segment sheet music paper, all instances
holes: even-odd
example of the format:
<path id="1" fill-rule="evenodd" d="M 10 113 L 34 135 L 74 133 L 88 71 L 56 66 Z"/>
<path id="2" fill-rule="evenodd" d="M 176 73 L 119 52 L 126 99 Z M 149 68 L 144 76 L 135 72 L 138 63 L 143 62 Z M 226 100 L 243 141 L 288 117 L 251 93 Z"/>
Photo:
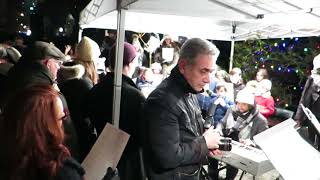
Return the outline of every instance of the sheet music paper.
<path id="1" fill-rule="evenodd" d="M 162 48 L 162 57 L 164 60 L 164 62 L 171 62 L 173 60 L 174 52 L 174 48 Z"/>
<path id="2" fill-rule="evenodd" d="M 89 153 L 83 162 L 82 165 L 86 171 L 85 178 L 89 180 L 101 180 L 106 173 L 108 167 L 115 169 L 118 163 L 127 143 L 129 139 L 130 135 L 123 131 L 114 127 L 108 123 L 107 124 L 101 133 L 99 137 Z"/>
<path id="3" fill-rule="evenodd" d="M 319 169 L 320 163 L 320 153 L 303 139 L 294 128 L 296 123 L 291 119 L 289 119 L 259 134 L 254 137 L 255 142 L 260 146 L 272 163 L 285 180 L 320 180 L 320 173 Z"/>

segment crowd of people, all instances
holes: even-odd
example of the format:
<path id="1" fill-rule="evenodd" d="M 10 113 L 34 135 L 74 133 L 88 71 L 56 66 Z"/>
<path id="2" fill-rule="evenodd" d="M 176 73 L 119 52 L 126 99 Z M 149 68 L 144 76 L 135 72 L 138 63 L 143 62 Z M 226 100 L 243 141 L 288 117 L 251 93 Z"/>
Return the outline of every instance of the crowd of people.
<path id="1" fill-rule="evenodd" d="M 219 179 L 218 162 L 212 156 L 220 154 L 219 142 L 222 137 L 229 137 L 248 146 L 256 146 L 252 137 L 269 128 L 268 120 L 275 112 L 275 104 L 271 93 L 272 85 L 266 69 L 259 69 L 254 80 L 245 83 L 242 79 L 241 67 L 235 67 L 229 73 L 217 67 L 216 61 L 221 51 L 211 42 L 198 38 L 189 39 L 181 46 L 166 34 L 160 47 L 154 49 L 154 59 L 149 67 L 144 67 L 141 56 L 145 55 L 136 35 L 132 44 L 124 42 L 119 128 L 131 135 L 117 166 L 118 174 L 121 180 L 140 180 L 146 177 L 151 180 L 190 179 L 194 180 Z M 107 123 L 112 123 L 114 78 L 116 52 L 114 44 L 105 50 L 108 54 L 103 72 L 98 70 L 101 64 L 101 49 L 97 43 L 88 37 L 83 37 L 76 47 L 67 46 L 65 51 L 57 48 L 54 44 L 42 41 L 37 41 L 23 48 L 20 52 L 9 44 L 0 45 L 0 131 L 3 147 L 0 151 L 0 179 L 50 179 L 54 180 L 71 179 L 85 179 L 85 172 L 80 164 L 88 154 Z M 300 101 L 318 115 L 318 95 L 320 83 L 320 55 L 314 59 L 314 69 L 306 84 L 302 97 Z M 234 179 L 239 171 L 228 164 L 226 179 Z M 299 108 L 295 119 L 302 124 L 307 121 Z M 314 128 L 309 124 L 310 141 L 317 140 Z M 202 165 L 209 165 L 207 174 Z M 210 123 L 209 127 L 204 126 L 206 120 Z"/>

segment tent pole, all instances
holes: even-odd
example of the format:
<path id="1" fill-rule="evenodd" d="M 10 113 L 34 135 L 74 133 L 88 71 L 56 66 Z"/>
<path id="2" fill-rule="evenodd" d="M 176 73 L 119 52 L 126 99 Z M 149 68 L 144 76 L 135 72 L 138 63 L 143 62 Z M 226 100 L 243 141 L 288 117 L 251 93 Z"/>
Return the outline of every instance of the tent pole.
<path id="1" fill-rule="evenodd" d="M 81 41 L 82 37 L 83 30 L 80 26 L 78 34 L 78 43 Z"/>
<path id="2" fill-rule="evenodd" d="M 117 128 L 119 128 L 120 106 L 121 98 L 121 90 L 122 78 L 123 60 L 123 56 L 124 38 L 125 32 L 124 28 L 125 22 L 125 10 L 120 8 L 118 8 L 117 25 L 117 29 L 116 50 L 116 60 L 114 70 L 115 75 L 114 78 L 114 86 L 113 107 L 113 115 L 112 119 L 113 125 Z"/>
<path id="3" fill-rule="evenodd" d="M 235 40 L 232 36 L 231 47 L 230 56 L 229 69 L 229 73 L 231 71 L 233 67 L 233 63 L 234 49 Z"/>
<path id="4" fill-rule="evenodd" d="M 230 58 L 229 65 L 229 72 L 231 71 L 233 67 L 233 63 L 234 51 L 235 37 L 236 27 L 237 27 L 235 22 L 233 20 L 232 23 L 232 29 L 231 44 Z"/>

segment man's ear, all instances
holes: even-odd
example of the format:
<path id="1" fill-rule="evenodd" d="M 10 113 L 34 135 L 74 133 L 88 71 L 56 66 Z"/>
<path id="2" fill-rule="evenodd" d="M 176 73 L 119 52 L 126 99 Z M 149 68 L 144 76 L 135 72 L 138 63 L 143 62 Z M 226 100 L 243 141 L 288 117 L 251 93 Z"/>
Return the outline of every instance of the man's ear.
<path id="1" fill-rule="evenodd" d="M 179 70 L 183 75 L 185 71 L 187 66 L 187 60 L 185 59 L 181 59 L 178 61 L 178 66 Z"/>
<path id="2" fill-rule="evenodd" d="M 49 59 L 47 59 L 43 61 L 42 64 L 46 66 L 48 69 L 50 65 Z"/>

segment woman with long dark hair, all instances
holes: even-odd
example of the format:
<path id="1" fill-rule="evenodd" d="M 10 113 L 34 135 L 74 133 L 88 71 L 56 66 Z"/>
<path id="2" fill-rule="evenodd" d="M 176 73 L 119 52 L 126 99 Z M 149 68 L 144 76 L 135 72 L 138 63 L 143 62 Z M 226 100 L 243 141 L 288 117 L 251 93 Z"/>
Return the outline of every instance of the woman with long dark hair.
<path id="1" fill-rule="evenodd" d="M 76 161 L 71 158 L 69 151 L 63 144 L 64 136 L 64 132 L 62 126 L 62 121 L 68 116 L 67 112 L 64 112 L 62 102 L 57 91 L 51 86 L 34 86 L 24 90 L 12 99 L 4 108 L 0 123 L 0 141 L 2 145 L 0 152 L 0 179 L 15 180 L 21 180 L 25 179 L 32 180 L 44 179 L 51 180 L 61 180 L 65 179 L 74 180 L 78 180 L 83 179 L 84 169 Z"/>

